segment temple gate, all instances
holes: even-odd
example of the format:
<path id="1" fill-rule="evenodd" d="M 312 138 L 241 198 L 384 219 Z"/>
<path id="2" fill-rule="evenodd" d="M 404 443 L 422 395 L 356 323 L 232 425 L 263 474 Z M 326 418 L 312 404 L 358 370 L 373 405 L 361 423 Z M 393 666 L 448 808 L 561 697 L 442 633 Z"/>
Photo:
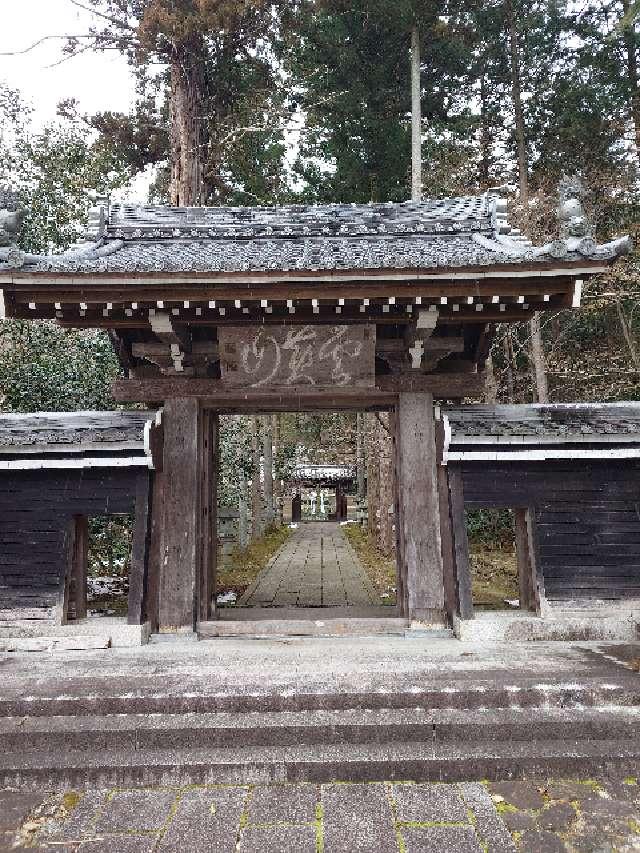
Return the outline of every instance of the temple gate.
<path id="1" fill-rule="evenodd" d="M 485 385 L 484 371 L 496 323 L 520 322 L 539 312 L 578 307 L 584 280 L 605 270 L 630 244 L 624 239 L 600 247 L 580 230 L 580 202 L 565 207 L 573 220 L 561 222 L 563 237 L 537 249 L 507 223 L 505 202 L 490 193 L 482 196 L 396 204 L 181 209 L 101 203 L 93 214 L 88 242 L 60 256 L 33 256 L 12 247 L 0 249 L 0 277 L 4 317 L 55 319 L 63 327 L 108 329 L 126 375 L 113 386 L 117 401 L 162 407 L 161 424 L 151 437 L 155 470 L 151 508 L 147 617 L 160 632 L 192 632 L 200 622 L 215 618 L 215 536 L 218 417 L 221 413 L 268 413 L 280 411 L 391 411 L 395 449 L 399 609 L 405 618 L 438 625 L 454 612 L 459 596 L 443 536 L 450 518 L 461 511 L 458 494 L 439 468 L 433 402 L 481 398 Z"/>

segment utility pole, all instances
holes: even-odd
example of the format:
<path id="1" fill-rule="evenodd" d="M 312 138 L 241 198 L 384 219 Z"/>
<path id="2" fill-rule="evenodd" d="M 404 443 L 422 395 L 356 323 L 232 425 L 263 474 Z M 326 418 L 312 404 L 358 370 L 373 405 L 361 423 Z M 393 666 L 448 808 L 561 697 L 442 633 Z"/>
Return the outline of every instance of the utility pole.
<path id="1" fill-rule="evenodd" d="M 421 63 L 419 29 L 414 24 L 411 37 L 411 79 L 412 103 L 412 201 L 422 201 L 422 121 L 421 98 Z"/>

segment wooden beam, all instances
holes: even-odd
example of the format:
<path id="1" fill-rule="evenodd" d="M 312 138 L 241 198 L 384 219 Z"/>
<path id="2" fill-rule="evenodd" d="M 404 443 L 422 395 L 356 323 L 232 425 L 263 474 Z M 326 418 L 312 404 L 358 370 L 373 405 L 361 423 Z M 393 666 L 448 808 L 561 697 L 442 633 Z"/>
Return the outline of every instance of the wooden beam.
<path id="1" fill-rule="evenodd" d="M 157 402 L 178 397 L 202 400 L 206 407 L 223 411 L 303 411 L 321 409 L 333 409 L 337 410 L 389 408 L 395 405 L 397 394 L 403 392 L 425 392 L 444 399 L 458 399 L 469 396 L 479 396 L 484 388 L 484 374 L 472 373 L 444 373 L 420 375 L 392 375 L 376 377 L 376 388 L 349 388 L 308 386 L 262 390 L 230 390 L 222 380 L 169 378 L 122 380 L 116 380 L 111 388 L 117 402 Z"/>
<path id="2" fill-rule="evenodd" d="M 376 377 L 376 387 L 383 391 L 393 391 L 397 393 L 430 393 L 437 397 L 442 397 L 447 399 L 478 396 L 482 394 L 485 387 L 486 377 L 485 373 L 465 372 L 457 372 L 453 373 L 443 373 L 423 374 L 419 373 L 393 374 Z"/>
<path id="3" fill-rule="evenodd" d="M 444 619 L 444 584 L 436 460 L 436 453 L 433 396 L 427 393 L 411 394 L 399 394 L 397 413 L 397 434 L 398 524 L 401 547 L 402 572 L 406 586 L 405 612 L 408 618 L 433 623 L 441 623 Z"/>
<path id="4" fill-rule="evenodd" d="M 151 478 L 149 470 L 139 473 L 136 479 L 135 514 L 132 542 L 131 562 L 128 599 L 128 625 L 140 625 L 147 620 L 146 604 L 148 585 L 150 533 L 151 491 Z"/>

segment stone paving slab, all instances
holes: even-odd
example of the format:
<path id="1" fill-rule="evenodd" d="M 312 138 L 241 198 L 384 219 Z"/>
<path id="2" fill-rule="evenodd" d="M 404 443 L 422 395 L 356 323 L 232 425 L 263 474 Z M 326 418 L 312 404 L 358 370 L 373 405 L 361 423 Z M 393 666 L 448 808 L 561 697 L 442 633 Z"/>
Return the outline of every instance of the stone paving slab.
<path id="1" fill-rule="evenodd" d="M 326 522 L 302 524 L 293 533 L 238 602 L 241 606 L 260 607 L 289 607 L 378 606 L 382 604 L 357 556 L 345 537 L 339 524 Z"/>
<path id="2" fill-rule="evenodd" d="M 324 832 L 324 853 L 342 853 L 347 850 L 356 853 L 398 853 L 398 843 L 393 821 L 388 791 L 383 784 L 355 784 L 351 785 L 323 785 L 322 796 Z"/>
<path id="3" fill-rule="evenodd" d="M 217 789 L 195 790 L 187 791 L 181 795 L 174 814 L 155 849 L 155 853 L 183 853 L 188 848 L 199 853 L 226 853 L 235 849 L 239 825 L 240 825 L 249 791 L 247 787 L 222 787 Z"/>
<path id="4" fill-rule="evenodd" d="M 393 795 L 397 808 L 398 821 L 405 822 L 424 823 L 431 822 L 468 823 L 468 815 L 467 808 L 458 789 L 454 786 L 446 784 L 405 784 L 393 786 Z"/>
<path id="5" fill-rule="evenodd" d="M 640 787 L 636 778 L 596 780 L 552 780 L 548 782 L 429 784 L 408 782 L 344 784 L 241 785 L 75 792 L 43 792 L 39 795 L 0 791 L 0 816 L 14 828 L 0 833 L 0 853 L 23 850 L 63 853 L 228 853 L 449 853 L 629 853 L 640 850 Z"/>
<path id="6" fill-rule="evenodd" d="M 406 853 L 447 853 L 483 853 L 483 849 L 479 842 L 474 828 L 470 826 L 460 827 L 415 827 L 407 828 L 402 834 Z"/>
<path id="7" fill-rule="evenodd" d="M 242 831 L 238 848 L 239 853 L 317 853 L 317 837 L 316 828 L 312 826 L 300 826 L 290 827 L 280 826 L 278 827 L 250 827 Z"/>

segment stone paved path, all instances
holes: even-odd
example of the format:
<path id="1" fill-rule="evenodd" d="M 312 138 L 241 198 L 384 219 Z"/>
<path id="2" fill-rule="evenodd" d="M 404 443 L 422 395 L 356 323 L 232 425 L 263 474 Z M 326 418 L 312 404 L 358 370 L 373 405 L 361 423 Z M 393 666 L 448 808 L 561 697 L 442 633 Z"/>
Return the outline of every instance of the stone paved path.
<path id="1" fill-rule="evenodd" d="M 70 851 L 88 853 L 254 853 L 487 853 L 626 853 L 640 850 L 640 787 L 635 779 L 576 781 L 439 784 L 394 783 L 254 786 L 248 785 L 133 790 L 91 790 L 85 793 L 32 794 L 0 791 L 0 853 L 11 850 Z"/>
<path id="2" fill-rule="evenodd" d="M 353 549 L 346 539 L 338 523 L 305 523 L 295 530 L 283 547 L 257 578 L 238 603 L 245 606 L 277 607 L 377 606 L 382 604 Z"/>

